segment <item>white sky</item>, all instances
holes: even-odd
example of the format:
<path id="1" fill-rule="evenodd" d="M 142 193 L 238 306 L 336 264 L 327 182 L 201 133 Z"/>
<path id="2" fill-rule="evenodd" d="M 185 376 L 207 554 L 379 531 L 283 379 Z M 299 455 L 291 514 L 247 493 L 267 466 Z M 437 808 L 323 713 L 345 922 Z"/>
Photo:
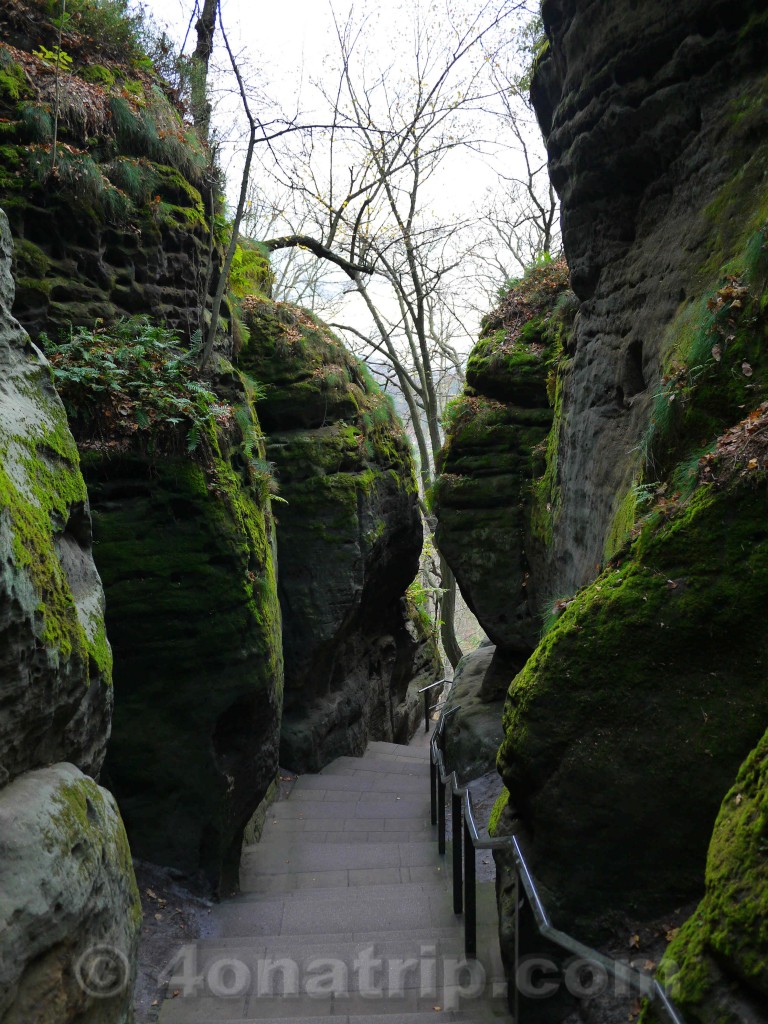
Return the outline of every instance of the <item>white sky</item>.
<path id="1" fill-rule="evenodd" d="M 313 102 L 309 79 L 323 76 L 324 58 L 338 53 L 330 0 L 222 0 L 223 19 L 233 50 L 244 63 L 247 79 L 258 81 L 261 91 L 280 106 L 287 115 L 294 113 L 298 102 L 306 120 Z M 445 161 L 433 203 L 443 216 L 466 213 L 482 200 L 484 191 L 498 181 L 498 174 L 487 159 L 458 150 Z M 168 28 L 173 38 L 180 42 L 186 32 L 194 7 L 194 0 L 144 0 L 159 24 Z M 354 0 L 355 19 L 369 14 L 379 22 L 383 48 L 393 46 L 387 37 L 403 23 L 397 16 L 399 0 Z M 230 133 L 237 115 L 238 105 L 230 99 L 220 103 L 214 115 L 214 127 L 222 136 Z M 232 194 L 239 178 L 239 145 L 221 152 L 221 160 L 230 183 L 228 191 Z M 484 0 L 455 0 L 456 8 L 477 12 Z M 347 16 L 350 0 L 333 0 L 338 18 L 343 23 Z M 479 319 L 478 314 L 461 346 L 467 350 L 473 342 Z M 356 322 L 357 311 L 347 302 L 342 318 L 347 322 Z M 192 24 L 185 50 L 188 54 L 194 46 L 196 38 Z M 436 18 L 436 30 L 440 31 L 440 20 Z M 407 35 L 407 24 L 402 31 L 403 38 Z M 258 115 L 266 118 L 262 110 L 257 110 Z"/>

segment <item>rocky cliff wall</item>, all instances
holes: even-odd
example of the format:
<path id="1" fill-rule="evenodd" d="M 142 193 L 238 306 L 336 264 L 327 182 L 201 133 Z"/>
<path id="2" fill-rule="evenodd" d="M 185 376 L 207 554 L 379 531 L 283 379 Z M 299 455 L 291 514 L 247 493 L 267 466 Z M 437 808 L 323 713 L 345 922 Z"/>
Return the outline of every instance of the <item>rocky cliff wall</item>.
<path id="1" fill-rule="evenodd" d="M 414 728 L 421 709 L 414 691 L 440 674 L 436 650 L 408 614 L 403 594 L 417 572 L 422 536 L 410 450 L 398 419 L 362 364 L 349 354 L 326 326 L 298 307 L 255 297 L 247 300 L 244 321 L 250 335 L 239 364 L 266 385 L 257 410 L 267 436 L 267 451 L 284 504 L 277 505 L 280 598 L 283 614 L 286 683 L 281 762 L 295 770 L 317 770 L 337 755 L 362 753 L 369 738 L 407 740 Z"/>
<path id="2" fill-rule="evenodd" d="M 49 1021 L 54 1024 L 97 1019 L 113 1024 L 130 1019 L 132 965 L 140 920 L 140 907 L 126 837 L 113 797 L 94 782 L 103 761 L 112 712 L 111 653 L 105 634 L 103 590 L 92 558 L 90 512 L 75 445 L 44 360 L 9 311 L 13 302 L 12 245 L 6 217 L 0 210 L 0 489 L 3 493 L 0 514 L 0 648 L 3 668 L 0 672 L 0 1021 Z M 103 1002 L 78 985 L 74 964 L 98 941 L 112 945 L 126 957 L 124 976 L 113 997 Z"/>
<path id="3" fill-rule="evenodd" d="M 765 222 L 765 12 L 762 3 L 689 0 L 669 7 L 656 3 L 606 5 L 598 0 L 545 0 L 542 12 L 551 43 L 538 66 L 531 93 L 546 140 L 551 176 L 561 198 L 563 239 L 574 291 L 582 304 L 567 350 L 569 357 L 563 389 L 563 415 L 569 426 L 558 451 L 558 511 L 543 584 L 553 596 L 567 595 L 592 578 L 601 562 L 614 518 L 633 482 L 659 478 L 644 472 L 648 426 L 658 417 L 655 402 L 668 374 L 691 356 L 689 340 L 702 318 L 702 304 L 722 283 L 730 263 Z M 700 423 L 698 440 L 704 447 L 712 432 Z"/>
<path id="4" fill-rule="evenodd" d="M 529 585 L 537 595 L 542 640 L 509 688 L 498 764 L 519 819 L 504 811 L 499 824 L 520 833 L 557 925 L 594 937 L 604 933 L 612 914 L 646 919 L 702 894 L 706 853 L 718 808 L 742 761 L 764 733 L 768 704 L 764 670 L 768 638 L 763 612 L 766 596 L 766 352 L 768 115 L 763 3 L 604 4 L 585 0 L 545 0 L 542 12 L 550 43 L 537 65 L 532 94 L 548 146 L 552 178 L 561 196 L 564 244 L 579 308 L 557 361 L 552 424 L 540 469 L 528 488 L 528 529 L 545 543 L 528 549 Z M 517 521 L 509 516 L 497 543 L 502 551 L 520 537 Z"/>
<path id="5" fill-rule="evenodd" d="M 189 338 L 199 325 L 199 312 L 206 307 L 212 187 L 205 150 L 174 104 L 172 93 L 147 60 L 119 46 L 105 27 L 95 39 L 92 25 L 75 21 L 63 34 L 61 48 L 70 62 L 57 78 L 54 54 L 58 38 L 49 7 L 40 0 L 17 0 L 0 14 L 3 42 L 0 49 L 0 200 L 7 212 L 16 244 L 14 270 L 17 286 L 14 312 L 35 339 L 42 329 L 52 334 L 67 333 L 71 324 L 110 321 L 119 315 L 141 313 L 168 324 Z M 218 273 L 218 247 L 213 247 L 212 283 Z"/>

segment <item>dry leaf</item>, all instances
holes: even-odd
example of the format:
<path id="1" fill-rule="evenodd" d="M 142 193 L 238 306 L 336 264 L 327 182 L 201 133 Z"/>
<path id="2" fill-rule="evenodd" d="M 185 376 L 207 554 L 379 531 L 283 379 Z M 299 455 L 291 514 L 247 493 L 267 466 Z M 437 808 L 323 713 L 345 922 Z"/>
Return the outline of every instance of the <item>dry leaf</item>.
<path id="1" fill-rule="evenodd" d="M 743 795 L 741 793 L 737 794 L 735 798 L 735 802 L 737 806 L 740 805 L 743 799 Z"/>
<path id="2" fill-rule="evenodd" d="M 629 944 L 629 948 L 636 949 L 640 949 L 640 936 L 636 933 L 630 937 Z"/>
<path id="3" fill-rule="evenodd" d="M 753 370 L 751 366 L 748 362 L 744 361 L 741 366 L 742 373 L 746 376 L 751 377 L 753 373 Z"/>
<path id="4" fill-rule="evenodd" d="M 718 362 L 720 362 L 722 357 L 722 351 L 720 345 L 717 344 L 713 346 L 711 351 L 712 357 Z"/>

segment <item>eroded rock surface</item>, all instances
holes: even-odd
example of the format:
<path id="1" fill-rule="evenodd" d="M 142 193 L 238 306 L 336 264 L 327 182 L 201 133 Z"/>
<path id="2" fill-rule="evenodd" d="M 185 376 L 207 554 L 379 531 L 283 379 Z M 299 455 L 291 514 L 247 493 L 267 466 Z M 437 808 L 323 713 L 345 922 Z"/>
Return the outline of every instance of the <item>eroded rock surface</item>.
<path id="1" fill-rule="evenodd" d="M 239 364 L 268 387 L 258 406 L 259 416 L 267 436 L 267 458 L 272 463 L 283 504 L 277 506 L 280 596 L 283 618 L 286 679 L 281 762 L 294 770 L 317 770 L 337 755 L 362 753 L 369 738 L 405 740 L 417 722 L 421 707 L 414 690 L 438 676 L 434 650 L 409 619 L 403 596 L 417 569 L 422 537 L 411 458 L 407 441 L 391 407 L 362 366 L 320 322 L 298 307 L 257 297 L 247 300 L 246 324 L 251 336 Z"/>
<path id="2" fill-rule="evenodd" d="M 768 862 L 764 853 L 768 828 L 768 734 L 748 757 L 723 802 L 716 822 L 707 857 L 705 898 L 668 948 L 659 972 L 680 1010 L 695 1024 L 739 1024 L 743 1021 L 765 1021 L 765 1007 L 768 996 L 768 939 L 765 926 L 765 906 L 768 895 Z M 652 1020 L 650 1013 L 643 1020 Z"/>
<path id="3" fill-rule="evenodd" d="M 107 623 L 115 653 L 116 710 L 105 773 L 120 802 L 135 853 L 143 859 L 175 867 L 190 875 L 201 871 L 214 887 L 235 882 L 242 832 L 276 774 L 282 697 L 281 631 L 272 548 L 273 526 L 266 489 L 249 475 L 239 449 L 239 427 L 232 436 L 221 430 L 218 441 L 220 454 L 207 464 L 182 455 L 154 457 L 128 452 L 105 456 L 94 450 L 84 452 L 84 471 L 93 501 L 95 549 L 107 596 Z"/>
<path id="4" fill-rule="evenodd" d="M 91 554 L 90 514 L 76 450 L 62 406 L 52 386 L 49 368 L 10 313 L 13 296 L 10 235 L 5 215 L 0 211 L 0 488 L 0 838 L 0 1018 L 4 1024 L 122 1024 L 130 1019 L 131 973 L 141 915 L 126 836 L 113 798 L 86 775 L 98 773 L 104 756 L 112 708 L 111 655 L 104 628 L 102 587 Z M 77 982 L 75 965 L 81 954 L 101 940 L 117 947 L 125 958 L 125 982 L 109 1001 L 89 996 Z"/>
<path id="5" fill-rule="evenodd" d="M 133 1018 L 131 1002 L 141 911 L 126 834 L 114 798 L 72 765 L 66 763 L 28 772 L 0 791 L 0 1020 L 7 1024 L 128 1024 Z"/>
<path id="6" fill-rule="evenodd" d="M 112 705 L 111 656 L 104 629 L 102 587 L 92 559 L 90 514 L 74 441 L 67 426 L 65 412 L 53 388 L 49 368 L 10 313 L 14 287 L 10 272 L 12 245 L 5 216 L 0 212 L 0 484 L 3 508 L 0 523 L 0 585 L 3 597 L 0 616 L 2 643 L 0 682 L 0 771 L 5 779 L 56 760 L 71 759 L 91 773 L 97 773 L 103 760 Z"/>

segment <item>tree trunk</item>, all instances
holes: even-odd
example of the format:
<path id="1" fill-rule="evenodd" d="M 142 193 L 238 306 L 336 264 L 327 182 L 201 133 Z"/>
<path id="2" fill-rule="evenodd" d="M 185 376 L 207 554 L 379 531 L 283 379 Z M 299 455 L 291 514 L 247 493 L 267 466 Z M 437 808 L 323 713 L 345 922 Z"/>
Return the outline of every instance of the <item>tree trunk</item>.
<path id="1" fill-rule="evenodd" d="M 439 613 L 441 624 L 441 638 L 446 655 L 454 670 L 463 656 L 455 631 L 456 580 L 443 555 L 440 554 L 441 589 L 443 592 L 440 604 Z"/>
<path id="2" fill-rule="evenodd" d="M 217 12 L 217 0 L 204 0 L 202 12 L 196 24 L 197 43 L 192 60 L 192 72 L 190 85 L 192 114 L 195 126 L 202 141 L 207 143 L 209 139 L 212 107 L 208 97 L 207 84 L 210 59 L 213 51 L 213 41 Z"/>

